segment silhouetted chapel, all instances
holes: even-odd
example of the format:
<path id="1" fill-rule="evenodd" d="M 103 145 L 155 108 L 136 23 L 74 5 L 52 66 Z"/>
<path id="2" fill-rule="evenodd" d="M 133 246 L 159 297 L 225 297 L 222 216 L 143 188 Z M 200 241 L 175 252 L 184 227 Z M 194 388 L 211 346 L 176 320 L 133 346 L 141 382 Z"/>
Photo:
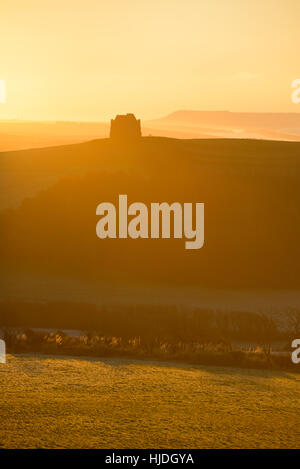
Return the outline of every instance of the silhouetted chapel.
<path id="1" fill-rule="evenodd" d="M 111 119 L 110 134 L 110 138 L 114 140 L 128 140 L 137 139 L 141 137 L 141 122 L 135 118 L 134 114 L 130 113 L 125 115 L 117 115 L 115 119 Z"/>

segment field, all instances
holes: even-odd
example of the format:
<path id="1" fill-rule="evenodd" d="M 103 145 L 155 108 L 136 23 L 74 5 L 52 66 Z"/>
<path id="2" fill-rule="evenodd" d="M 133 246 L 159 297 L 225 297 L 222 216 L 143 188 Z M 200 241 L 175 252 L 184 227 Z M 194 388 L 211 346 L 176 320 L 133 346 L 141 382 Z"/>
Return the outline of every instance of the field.
<path id="1" fill-rule="evenodd" d="M 232 448 L 300 448 L 300 376 L 292 373 L 208 367 L 183 366 L 158 362 L 137 361 L 125 359 L 96 359 L 24 355 L 8 355 L 7 365 L 0 365 L 0 448 Z"/>

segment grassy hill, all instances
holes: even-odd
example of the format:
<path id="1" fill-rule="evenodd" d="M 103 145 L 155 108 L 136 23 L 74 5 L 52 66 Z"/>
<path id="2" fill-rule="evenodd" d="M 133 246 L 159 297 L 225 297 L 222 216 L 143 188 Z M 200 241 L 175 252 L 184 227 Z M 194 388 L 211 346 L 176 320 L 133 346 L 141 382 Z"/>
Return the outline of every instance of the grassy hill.
<path id="1" fill-rule="evenodd" d="M 290 141 L 300 141 L 300 113 L 252 113 L 244 112 L 179 110 L 161 118 L 142 121 L 142 135 L 147 136 L 152 135 L 171 138 L 190 139 L 226 138 L 241 139 L 245 138 Z M 37 121 L 11 120 L 0 120 L 0 152 L 9 151 L 19 151 L 23 149 L 49 147 L 75 144 L 109 136 L 109 122 L 97 122 Z"/>
<path id="2" fill-rule="evenodd" d="M 121 146 L 115 145 L 107 139 L 69 146 L 0 154 L 1 183 L 5 194 L 0 215 L 0 231 L 2 285 L 6 285 L 8 276 L 15 280 L 15 288 L 19 287 L 17 277 L 22 274 L 25 282 L 29 278 L 43 279 L 46 285 L 50 276 L 94 284 L 96 289 L 105 283 L 114 287 L 164 285 L 175 289 L 179 286 L 218 289 L 299 289 L 300 269 L 299 237 L 300 233 L 300 143 L 241 140 L 183 140 L 149 137 L 138 142 Z M 197 251 L 185 251 L 184 240 L 117 240 L 101 240 L 96 237 L 95 229 L 98 218 L 95 214 L 96 206 L 103 201 L 117 202 L 118 194 L 128 194 L 128 202 L 205 202 L 205 246 Z M 44 296 L 51 298 L 53 293 L 50 287 Z M 13 296 L 14 288 L 11 283 L 9 294 Z M 59 287 L 64 290 L 64 280 Z"/>
<path id="3" fill-rule="evenodd" d="M 8 357 L 8 361 L 1 371 L 0 394 L 0 417 L 5 424 L 0 427 L 0 447 L 5 448 L 125 448 L 131 446 L 138 448 L 299 448 L 299 378 L 296 374 L 277 371 L 232 369 L 226 368 L 188 366 L 155 362 L 143 362 L 121 359 L 78 359 L 62 357 L 20 355 Z"/>

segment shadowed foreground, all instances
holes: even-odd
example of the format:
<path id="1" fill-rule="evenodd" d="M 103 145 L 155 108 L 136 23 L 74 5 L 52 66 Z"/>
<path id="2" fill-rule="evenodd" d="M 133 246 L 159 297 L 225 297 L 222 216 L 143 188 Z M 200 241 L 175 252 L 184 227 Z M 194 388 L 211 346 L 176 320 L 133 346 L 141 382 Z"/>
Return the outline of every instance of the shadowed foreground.
<path id="1" fill-rule="evenodd" d="M 293 448 L 300 448 L 299 428 L 300 418 L 300 377 L 291 373 L 203 367 L 181 366 L 172 364 L 136 361 L 124 359 L 106 359 L 102 360 L 9 355 L 6 365 L 0 365 L 0 447 L 5 448 L 217 448 L 225 447 L 236 448 Z"/>

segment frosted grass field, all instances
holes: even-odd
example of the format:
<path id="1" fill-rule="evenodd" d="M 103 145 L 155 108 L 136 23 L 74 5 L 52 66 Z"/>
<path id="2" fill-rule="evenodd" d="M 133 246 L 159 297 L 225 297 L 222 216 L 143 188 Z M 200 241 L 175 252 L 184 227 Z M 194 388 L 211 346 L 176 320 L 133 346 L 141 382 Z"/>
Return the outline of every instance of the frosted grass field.
<path id="1" fill-rule="evenodd" d="M 100 359 L 20 355 L 8 355 L 7 365 L 0 365 L 0 448 L 224 448 L 300 448 L 300 376 L 292 373 L 193 366 L 156 362 L 121 359 Z"/>

